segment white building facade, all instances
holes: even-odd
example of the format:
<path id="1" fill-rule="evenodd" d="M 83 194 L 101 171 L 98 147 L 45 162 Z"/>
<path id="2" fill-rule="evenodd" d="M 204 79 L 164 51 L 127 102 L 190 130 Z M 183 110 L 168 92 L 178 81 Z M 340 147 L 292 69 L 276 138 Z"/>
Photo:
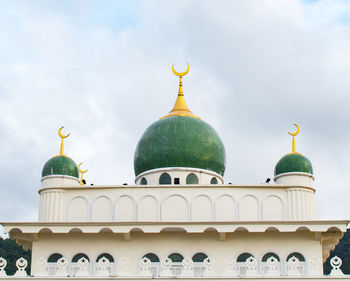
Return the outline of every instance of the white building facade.
<path id="1" fill-rule="evenodd" d="M 321 221 L 315 219 L 315 188 L 313 184 L 314 177 L 311 162 L 305 157 L 296 151 L 294 139 L 298 132 L 293 133 L 293 151 L 282 157 L 275 167 L 275 184 L 243 185 L 225 184 L 223 178 L 225 167 L 225 149 L 219 137 L 213 128 L 193 114 L 188 108 L 183 97 L 182 78 L 188 71 L 180 74 L 173 69 L 174 73 L 180 77 L 179 93 L 174 107 L 171 112 L 150 126 L 145 132 L 136 149 L 134 162 L 135 176 L 135 185 L 108 186 L 98 185 L 82 185 L 83 181 L 79 176 L 80 166 L 64 154 L 63 140 L 66 136 L 59 131 L 62 141 L 60 154 L 50 159 L 45 165 L 42 172 L 42 186 L 39 191 L 40 201 L 38 222 L 26 223 L 2 223 L 6 232 L 26 249 L 32 249 L 31 277 L 27 277 L 23 269 L 26 261 L 18 261 L 18 271 L 14 277 L 7 277 L 4 265 L 0 258 L 0 279 L 12 278 L 21 279 L 53 279 L 57 280 L 76 279 L 98 280 L 103 279 L 191 279 L 206 278 L 211 279 L 262 278 L 266 279 L 287 278 L 291 280 L 310 279 L 316 280 L 329 279 L 350 279 L 340 273 L 340 260 L 333 260 L 332 276 L 323 276 L 323 263 L 342 237 L 349 221 Z"/>

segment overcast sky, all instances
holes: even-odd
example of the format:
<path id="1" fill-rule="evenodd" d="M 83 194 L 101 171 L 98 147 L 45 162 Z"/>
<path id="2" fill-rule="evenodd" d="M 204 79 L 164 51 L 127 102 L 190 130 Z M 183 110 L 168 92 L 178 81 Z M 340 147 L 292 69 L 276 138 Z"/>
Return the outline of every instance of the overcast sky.
<path id="1" fill-rule="evenodd" d="M 217 130 L 226 148 L 227 157 L 225 181 L 237 184 L 254 184 L 264 182 L 267 177 L 273 177 L 274 166 L 283 155 L 291 151 L 291 138 L 287 132 L 295 130 L 294 121 L 300 125 L 301 132 L 296 139 L 297 150 L 309 158 L 313 164 L 315 176 L 317 218 L 322 219 L 337 219 L 350 218 L 350 112 L 350 1 L 251 0 L 239 1 L 76 1 L 13 1 L 0 0 L 0 172 L 1 178 L 0 221 L 36 221 L 38 212 L 38 192 L 42 167 L 47 160 L 59 152 L 58 127 L 65 125 L 64 133 L 72 133 L 66 141 L 65 152 L 77 162 L 84 162 L 82 168 L 89 170 L 86 176 L 88 182 L 100 185 L 134 183 L 133 156 L 136 145 L 145 129 L 172 109 L 178 89 L 178 78 L 171 73 L 171 66 L 174 62 L 178 71 L 184 70 L 188 61 L 191 67 L 189 74 L 183 79 L 185 97 L 190 109 Z"/>

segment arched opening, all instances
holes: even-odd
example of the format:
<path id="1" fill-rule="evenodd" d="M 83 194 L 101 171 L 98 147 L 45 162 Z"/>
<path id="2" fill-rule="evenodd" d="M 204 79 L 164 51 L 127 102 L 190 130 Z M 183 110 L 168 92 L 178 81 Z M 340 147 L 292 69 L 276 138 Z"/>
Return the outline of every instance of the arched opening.
<path id="1" fill-rule="evenodd" d="M 152 253 L 148 253 L 141 258 L 147 258 L 151 261 L 151 265 L 149 269 L 153 276 L 159 276 L 160 274 L 161 269 L 160 264 L 160 260 L 158 256 L 156 254 Z"/>
<path id="2" fill-rule="evenodd" d="M 218 181 L 216 177 L 213 177 L 210 182 L 210 184 L 218 184 Z"/>
<path id="3" fill-rule="evenodd" d="M 194 275 L 197 277 L 203 276 L 203 273 L 205 269 L 203 262 L 208 256 L 204 253 L 200 252 L 193 255 L 192 259 L 194 264 Z"/>
<path id="4" fill-rule="evenodd" d="M 108 276 L 115 275 L 116 271 L 115 270 L 115 262 L 113 256 L 108 253 L 102 253 L 96 258 L 95 263 L 93 269 L 93 275 L 100 276 Z M 102 262 L 102 265 L 107 263 L 109 265 L 105 268 L 104 269 L 101 265 Z"/>
<path id="5" fill-rule="evenodd" d="M 55 254 L 52 254 L 48 257 L 47 262 L 48 275 L 51 276 L 55 276 L 58 269 L 57 262 L 59 259 L 63 257 L 62 255 L 58 253 L 53 253 Z"/>
<path id="6" fill-rule="evenodd" d="M 165 173 L 161 174 L 161 175 L 159 179 L 159 184 L 171 184 L 171 178 L 169 174 L 168 173 Z"/>
<path id="7" fill-rule="evenodd" d="M 286 259 L 286 274 L 289 275 L 306 275 L 306 270 L 307 270 L 306 266 L 306 262 L 305 258 L 302 254 L 297 252 L 292 252 L 294 253 L 289 254 Z"/>
<path id="8" fill-rule="evenodd" d="M 248 258 L 253 257 L 254 257 L 253 255 L 247 252 L 243 253 L 238 256 L 236 261 L 237 267 L 238 272 L 239 276 L 245 276 L 245 274 L 247 270 L 246 262 Z"/>
<path id="9" fill-rule="evenodd" d="M 194 173 L 190 173 L 186 178 L 186 184 L 197 184 L 199 183 L 199 179 L 198 178 Z"/>
<path id="10" fill-rule="evenodd" d="M 178 276 L 181 275 L 182 269 L 183 269 L 182 264 L 182 262 L 184 258 L 181 254 L 177 253 L 173 253 L 168 256 L 168 257 L 171 261 L 172 259 L 172 265 L 171 270 L 174 276 Z"/>
<path id="11" fill-rule="evenodd" d="M 261 266 L 261 271 L 263 275 L 270 276 L 276 276 L 281 275 L 281 268 L 280 259 L 278 255 L 272 252 L 268 252 L 262 257 Z"/>
<path id="12" fill-rule="evenodd" d="M 140 183 L 142 185 L 147 185 L 147 179 L 144 177 L 142 177 Z"/>
<path id="13" fill-rule="evenodd" d="M 82 258 L 85 258 L 89 263 L 88 269 L 87 269 L 90 274 L 91 272 L 91 265 L 89 257 L 86 254 L 82 253 L 78 253 L 72 258 L 70 267 L 69 268 L 68 272 L 70 276 L 76 276 L 78 272 L 80 269 L 78 265 L 78 261 Z"/>

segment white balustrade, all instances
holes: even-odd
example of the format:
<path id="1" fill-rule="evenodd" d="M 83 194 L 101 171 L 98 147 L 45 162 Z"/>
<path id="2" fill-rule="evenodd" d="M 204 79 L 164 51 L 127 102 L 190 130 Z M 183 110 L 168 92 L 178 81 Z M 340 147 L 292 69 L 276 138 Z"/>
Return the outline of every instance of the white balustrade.
<path id="1" fill-rule="evenodd" d="M 151 262 L 148 258 L 145 257 L 141 259 L 139 263 L 140 265 L 140 269 L 139 276 L 142 276 L 149 277 L 153 276 L 150 270 Z"/>
<path id="2" fill-rule="evenodd" d="M 171 269 L 173 263 L 171 259 L 167 257 L 161 261 L 161 272 L 160 276 L 163 277 L 169 277 L 173 276 Z"/>
<path id="3" fill-rule="evenodd" d="M 4 258 L 0 257 L 0 277 L 6 277 L 7 275 L 6 270 L 5 272 L 6 265 L 7 267 L 7 262 Z"/>
<path id="4" fill-rule="evenodd" d="M 22 257 L 16 261 L 16 265 L 17 269 L 16 273 L 13 275 L 16 277 L 26 277 L 28 276 L 26 272 L 26 269 L 28 264 L 27 260 L 26 260 Z"/>
<path id="5" fill-rule="evenodd" d="M 183 269 L 181 273 L 181 276 L 184 277 L 193 277 L 194 275 L 194 267 L 193 260 L 191 258 L 187 257 L 183 259 L 182 264 Z"/>
<path id="6" fill-rule="evenodd" d="M 335 276 L 344 275 L 344 274 L 341 269 L 342 263 L 342 261 L 340 257 L 334 256 L 330 261 L 331 267 L 332 265 L 332 271 L 331 269 L 330 275 Z"/>

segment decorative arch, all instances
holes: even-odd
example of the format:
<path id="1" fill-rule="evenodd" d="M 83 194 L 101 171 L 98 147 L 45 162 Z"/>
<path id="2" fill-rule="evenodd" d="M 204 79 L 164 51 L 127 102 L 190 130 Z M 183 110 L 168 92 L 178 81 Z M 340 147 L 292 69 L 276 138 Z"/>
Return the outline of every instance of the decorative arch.
<path id="1" fill-rule="evenodd" d="M 54 253 L 50 255 L 47 260 L 48 263 L 56 263 L 59 259 L 63 257 L 63 255 L 59 253 Z"/>
<path id="2" fill-rule="evenodd" d="M 89 211 L 90 210 L 89 205 L 89 201 L 83 196 L 79 195 L 74 197 L 68 202 L 67 211 L 67 221 L 76 222 L 87 222 L 90 216 Z"/>
<path id="3" fill-rule="evenodd" d="M 218 181 L 216 177 L 212 177 L 212 180 L 211 178 L 210 184 L 218 184 Z"/>
<path id="4" fill-rule="evenodd" d="M 89 256 L 83 253 L 79 253 L 75 255 L 74 255 L 71 261 L 71 262 L 75 263 L 79 261 L 78 260 L 84 257 L 85 258 L 90 262 L 90 258 L 88 257 Z"/>
<path id="5" fill-rule="evenodd" d="M 283 201 L 279 196 L 275 195 L 269 195 L 264 199 L 263 203 L 262 212 L 263 220 L 274 221 L 280 221 L 285 219 L 285 205 Z"/>
<path id="6" fill-rule="evenodd" d="M 189 204 L 187 198 L 180 194 L 173 194 L 168 196 L 162 201 L 161 206 L 161 220 L 164 221 L 188 221 L 189 219 Z"/>
<path id="7" fill-rule="evenodd" d="M 191 220 L 194 221 L 212 221 L 213 219 L 212 199 L 207 195 L 205 194 L 198 194 L 191 202 Z"/>
<path id="8" fill-rule="evenodd" d="M 198 184 L 199 182 L 198 176 L 193 173 L 191 173 L 187 175 L 186 180 L 186 184 Z"/>
<path id="9" fill-rule="evenodd" d="M 134 197 L 128 194 L 121 194 L 116 200 L 114 206 L 114 221 L 136 221 L 137 217 L 136 216 L 136 209 L 137 209 Z"/>
<path id="10" fill-rule="evenodd" d="M 160 185 L 164 185 L 171 184 L 171 177 L 168 173 L 164 172 L 166 173 L 163 173 L 160 175 L 159 182 Z"/>
<path id="11" fill-rule="evenodd" d="M 113 261 L 114 263 L 114 259 L 112 255 L 108 253 L 104 252 L 105 253 L 101 253 L 100 256 L 99 254 L 95 261 L 98 262 L 101 258 L 106 257 L 104 258 L 108 259 L 108 261 L 112 263 Z"/>
<path id="12" fill-rule="evenodd" d="M 160 274 L 160 260 L 158 256 L 156 254 L 152 253 L 148 253 L 144 255 L 143 254 L 142 258 L 148 258 L 151 262 L 151 267 L 150 265 L 149 269 L 153 276 L 159 276 Z"/>
<path id="13" fill-rule="evenodd" d="M 244 221 L 256 221 L 260 220 L 260 205 L 259 201 L 257 197 L 251 194 L 248 194 L 241 198 L 240 202 L 239 203 L 239 220 Z"/>
<path id="14" fill-rule="evenodd" d="M 140 183 L 142 185 L 147 185 L 148 183 L 146 178 L 144 177 L 142 177 Z"/>
<path id="15" fill-rule="evenodd" d="M 112 200 L 108 197 L 104 195 L 99 195 L 92 201 L 90 213 L 91 215 L 90 221 L 112 221 Z"/>
<path id="16" fill-rule="evenodd" d="M 148 253 L 146 254 L 141 258 L 147 257 L 145 258 L 147 258 L 152 262 L 160 262 L 160 260 L 158 256 L 156 254 L 152 253 Z"/>
<path id="17" fill-rule="evenodd" d="M 137 215 L 138 221 L 159 221 L 160 214 L 159 205 L 160 207 L 159 201 L 157 197 L 151 194 L 147 194 L 145 195 L 139 199 L 137 206 L 137 210 L 138 214 Z"/>
<path id="18" fill-rule="evenodd" d="M 228 194 L 221 194 L 215 201 L 215 206 L 214 204 L 215 212 L 214 210 L 215 216 L 214 220 L 217 221 L 232 221 L 237 220 L 237 206 L 235 198 L 232 195 Z"/>
<path id="19" fill-rule="evenodd" d="M 168 254 L 168 258 L 172 260 L 172 262 L 179 263 L 181 263 L 182 262 L 184 258 L 182 254 L 176 252 L 174 253 L 173 253 L 169 255 Z"/>

